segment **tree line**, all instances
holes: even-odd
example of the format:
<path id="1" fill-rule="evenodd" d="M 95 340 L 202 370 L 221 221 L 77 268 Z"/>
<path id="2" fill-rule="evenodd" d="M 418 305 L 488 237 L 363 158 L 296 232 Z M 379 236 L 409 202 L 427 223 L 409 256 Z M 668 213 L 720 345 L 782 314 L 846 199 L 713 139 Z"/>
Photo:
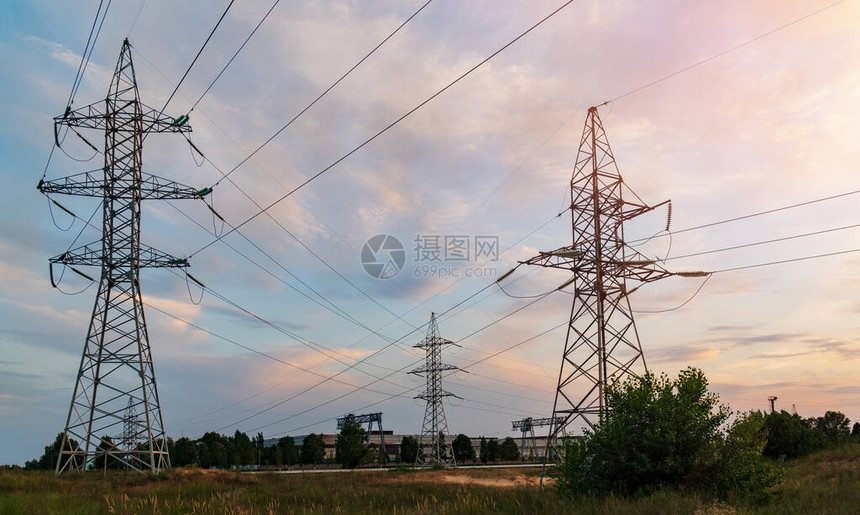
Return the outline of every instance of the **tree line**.
<path id="1" fill-rule="evenodd" d="M 231 436 L 208 432 L 198 439 L 183 437 L 175 440 L 167 438 L 167 448 L 172 466 L 179 467 L 194 465 L 206 468 L 239 469 L 254 467 L 278 467 L 301 465 L 315 466 L 325 462 L 326 450 L 322 435 L 312 433 L 304 438 L 299 446 L 291 436 L 283 437 L 273 444 L 267 446 L 263 434 L 259 433 L 253 438 L 238 430 Z M 345 424 L 336 437 L 334 462 L 348 468 L 375 463 L 382 464 L 393 462 L 413 465 L 422 452 L 415 436 L 404 436 L 400 443 L 400 447 L 392 457 L 380 446 L 368 444 L 368 432 L 358 424 Z M 497 439 L 480 438 L 480 451 L 476 453 L 468 436 L 460 434 L 451 442 L 457 463 L 475 462 L 488 463 L 518 460 L 519 453 L 516 441 L 509 437 L 500 443 Z M 24 469 L 53 469 L 56 465 L 64 435 L 60 432 L 51 444 L 45 447 L 44 452 L 40 458 L 27 461 Z M 119 463 L 106 462 L 102 451 L 115 448 L 111 438 L 103 437 L 98 447 L 93 468 L 119 468 Z M 71 441 L 72 448 L 78 448 L 78 442 Z"/>

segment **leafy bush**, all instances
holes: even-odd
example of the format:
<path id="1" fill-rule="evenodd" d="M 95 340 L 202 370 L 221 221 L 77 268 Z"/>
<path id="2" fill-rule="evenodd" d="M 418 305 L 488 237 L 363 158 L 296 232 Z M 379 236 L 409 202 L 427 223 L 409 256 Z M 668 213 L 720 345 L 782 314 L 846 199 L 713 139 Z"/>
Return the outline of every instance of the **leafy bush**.
<path id="1" fill-rule="evenodd" d="M 607 388 L 607 401 L 609 408 L 603 420 L 582 437 L 565 441 L 558 471 L 558 489 L 569 494 L 613 494 L 635 495 L 651 493 L 661 488 L 686 485 L 722 496 L 734 491 L 746 495 L 762 491 L 780 480 L 772 466 L 762 461 L 761 452 L 765 444 L 766 432 L 763 428 L 764 420 L 760 414 L 747 414 L 737 419 L 725 432 L 720 430 L 731 414 L 727 406 L 720 405 L 718 395 L 708 392 L 708 381 L 700 370 L 688 367 L 676 379 L 648 374 L 614 383 Z"/>

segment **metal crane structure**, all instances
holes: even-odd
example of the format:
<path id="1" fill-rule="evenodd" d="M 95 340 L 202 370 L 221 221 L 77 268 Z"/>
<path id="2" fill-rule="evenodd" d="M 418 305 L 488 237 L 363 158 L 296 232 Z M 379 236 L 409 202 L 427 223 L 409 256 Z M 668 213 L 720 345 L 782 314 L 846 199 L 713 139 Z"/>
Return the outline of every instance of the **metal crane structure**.
<path id="1" fill-rule="evenodd" d="M 709 275 L 704 272 L 670 272 L 624 242 L 624 223 L 668 203 L 671 208 L 668 200 L 652 206 L 645 203 L 623 182 L 596 107 L 591 107 L 588 111 L 570 184 L 573 241 L 571 245 L 544 252 L 521 263 L 569 271 L 574 277 L 560 288 L 573 284 L 575 289 L 556 390 L 544 463 L 552 457 L 560 435 L 578 421 L 591 428 L 607 414 L 606 387 L 611 380 L 619 380 L 648 371 L 628 296 L 642 285 L 672 276 L 703 277 Z M 621 195 L 626 188 L 627 198 Z M 636 283 L 632 289 L 628 282 Z"/>
<path id="2" fill-rule="evenodd" d="M 427 401 L 422 429 L 419 441 L 419 447 L 423 452 L 419 452 L 416 461 L 416 466 L 428 466 L 436 464 L 456 466 L 452 445 L 448 437 L 449 431 L 444 411 L 443 398 L 448 397 L 459 397 L 443 389 L 441 385 L 441 372 L 457 370 L 456 366 L 442 363 L 441 358 L 442 347 L 448 345 L 456 345 L 451 341 L 441 337 L 436 319 L 435 313 L 431 313 L 431 318 L 425 338 L 413 347 L 426 350 L 425 365 L 409 372 L 410 374 L 425 375 L 426 379 L 426 390 L 414 398 Z"/>
<path id="3" fill-rule="evenodd" d="M 382 426 L 382 412 L 378 412 L 376 413 L 362 414 L 360 415 L 348 414 L 337 419 L 337 429 L 340 430 L 347 424 L 368 424 L 367 434 L 372 434 L 372 430 L 374 422 L 377 424 L 378 432 L 380 440 L 380 444 L 383 452 L 386 453 L 386 448 L 384 434 Z"/>
<path id="4" fill-rule="evenodd" d="M 515 421 L 512 421 L 512 430 L 520 430 L 521 434 L 520 452 L 522 459 L 526 459 L 526 453 L 527 435 L 531 435 L 528 440 L 530 453 L 534 458 L 538 458 L 536 439 L 534 431 L 534 427 L 538 427 L 554 425 L 561 425 L 563 421 L 560 417 L 553 417 L 537 418 L 527 417 L 527 418 Z"/>
<path id="5" fill-rule="evenodd" d="M 103 456 L 105 465 L 154 473 L 170 467 L 168 452 L 140 286 L 140 269 L 146 267 L 187 268 L 189 262 L 140 244 L 141 201 L 145 199 L 200 199 L 206 192 L 142 172 L 142 143 L 148 133 L 185 133 L 191 131 L 186 114 L 175 119 L 140 103 L 129 42 L 124 40 L 106 99 L 74 110 L 69 106 L 64 114 L 54 119 L 56 144 L 62 127 L 78 132 L 76 128 L 100 130 L 104 136 L 104 168 L 49 181 L 41 180 L 37 188 L 44 194 L 65 194 L 102 198 L 102 239 L 71 250 L 50 259 L 52 285 L 56 286 L 52 266 L 61 264 L 88 278 L 73 266 L 97 266 L 101 268 L 99 286 L 67 418 L 55 473 L 86 470 L 97 456 Z M 109 437 L 120 445 L 101 445 Z"/>

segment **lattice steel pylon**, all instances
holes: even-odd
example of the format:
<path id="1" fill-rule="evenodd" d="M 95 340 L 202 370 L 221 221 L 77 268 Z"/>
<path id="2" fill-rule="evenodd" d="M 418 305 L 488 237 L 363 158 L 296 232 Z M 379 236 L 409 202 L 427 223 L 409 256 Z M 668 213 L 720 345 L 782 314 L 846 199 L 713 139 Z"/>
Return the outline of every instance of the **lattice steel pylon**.
<path id="1" fill-rule="evenodd" d="M 133 398 L 129 397 L 126 410 L 124 413 L 123 428 L 123 432 L 120 441 L 120 447 L 127 450 L 132 450 L 136 448 L 138 444 L 138 429 L 140 425 L 140 421 Z"/>
<path id="2" fill-rule="evenodd" d="M 649 206 L 625 185 L 619 172 L 596 107 L 591 107 L 588 112 L 570 184 L 573 244 L 541 254 L 521 263 L 566 270 L 574 273 L 574 278 L 560 288 L 573 283 L 575 290 L 553 407 L 545 460 L 551 457 L 559 435 L 579 418 L 590 428 L 607 413 L 605 390 L 610 379 L 621 379 L 647 370 L 628 295 L 643 284 L 671 276 L 698 277 L 708 275 L 703 272 L 668 272 L 653 259 L 645 256 L 624 243 L 624 223 L 669 202 Z M 625 188 L 637 201 L 624 200 L 622 192 Z M 638 283 L 634 288 L 628 289 L 627 281 Z"/>
<path id="3" fill-rule="evenodd" d="M 54 119 L 57 142 L 61 127 L 104 130 L 104 168 L 50 181 L 41 180 L 37 188 L 47 195 L 54 193 L 98 197 L 103 200 L 102 240 L 76 248 L 50 259 L 52 285 L 54 264 L 102 267 L 99 286 L 71 402 L 55 473 L 84 470 L 102 452 L 98 448 L 102 437 L 139 442 L 132 449 L 123 449 L 119 446 L 105 452 L 106 465 L 156 473 L 170 465 L 139 281 L 142 267 L 188 267 L 188 260 L 176 258 L 140 244 L 141 200 L 146 199 L 199 199 L 205 192 L 142 172 L 142 143 L 146 134 L 152 132 L 189 132 L 188 117 L 170 118 L 140 102 L 129 43 L 125 39 L 106 99 L 75 110 L 69 107 L 63 115 Z"/>
<path id="4" fill-rule="evenodd" d="M 456 465 L 444 410 L 443 397 L 459 397 L 443 389 L 441 385 L 442 372 L 446 371 L 457 370 L 456 366 L 442 363 L 441 358 L 442 347 L 448 345 L 456 345 L 451 341 L 441 337 L 436 319 L 435 313 L 431 313 L 431 318 L 425 338 L 413 347 L 424 349 L 426 353 L 425 365 L 408 372 L 417 375 L 424 374 L 426 378 L 426 390 L 414 398 L 427 401 L 421 434 L 419 440 L 419 449 L 423 451 L 418 453 L 416 461 L 416 466 L 429 466 L 434 464 L 451 465 Z"/>

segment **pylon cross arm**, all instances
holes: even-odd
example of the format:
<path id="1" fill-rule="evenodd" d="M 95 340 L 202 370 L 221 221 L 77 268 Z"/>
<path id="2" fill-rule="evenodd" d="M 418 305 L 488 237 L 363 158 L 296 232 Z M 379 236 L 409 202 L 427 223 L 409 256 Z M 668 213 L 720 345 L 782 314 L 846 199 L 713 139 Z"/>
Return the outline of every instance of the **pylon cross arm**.
<path id="1" fill-rule="evenodd" d="M 544 252 L 542 251 L 537 255 L 525 261 L 520 261 L 521 264 L 532 265 L 570 270 L 574 270 L 578 268 L 587 254 L 578 246 L 574 245 L 570 245 L 553 250 Z"/>
<path id="2" fill-rule="evenodd" d="M 144 132 L 160 132 L 183 133 L 192 132 L 192 127 L 187 124 L 189 116 L 185 115 L 175 118 L 171 117 L 139 102 L 140 108 L 139 113 L 122 110 L 112 113 L 105 113 L 105 101 L 100 101 L 77 109 L 68 111 L 62 115 L 54 118 L 55 137 L 61 126 L 76 127 L 94 129 L 106 129 L 106 121 L 110 116 L 118 127 L 138 121 L 143 122 Z"/>
<path id="3" fill-rule="evenodd" d="M 109 195 L 113 198 L 133 200 L 139 197 L 143 200 L 150 199 L 160 200 L 167 199 L 192 199 L 205 197 L 205 191 L 154 175 L 143 173 L 139 186 L 129 181 L 128 188 L 122 189 L 115 182 Z M 108 190 L 103 171 L 99 169 L 80 173 L 57 179 L 40 182 L 37 187 L 43 194 L 62 194 L 103 198 Z"/>
<path id="4" fill-rule="evenodd" d="M 102 266 L 105 260 L 102 249 L 102 243 L 99 241 L 82 246 L 49 259 L 50 264 L 78 265 L 83 266 Z M 184 258 L 177 258 L 154 248 L 141 244 L 140 246 L 139 267 L 166 268 L 185 268 L 190 266 L 188 260 Z"/>
<path id="5" fill-rule="evenodd" d="M 625 201 L 624 200 L 624 205 L 628 208 L 623 210 L 620 217 L 623 222 L 639 216 L 671 202 L 669 199 L 652 206 L 641 204 L 637 204 Z"/>

